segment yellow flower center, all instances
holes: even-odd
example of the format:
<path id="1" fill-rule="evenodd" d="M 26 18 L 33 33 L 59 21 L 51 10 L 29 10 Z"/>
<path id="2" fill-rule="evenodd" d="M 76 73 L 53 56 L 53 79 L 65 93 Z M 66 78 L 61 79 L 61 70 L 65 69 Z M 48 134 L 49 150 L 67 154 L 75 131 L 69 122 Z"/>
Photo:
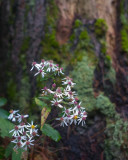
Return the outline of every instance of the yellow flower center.
<path id="1" fill-rule="evenodd" d="M 73 118 L 73 119 L 77 119 L 78 118 L 76 114 Z"/>
<path id="2" fill-rule="evenodd" d="M 35 129 L 35 126 L 33 125 L 30 126 L 32 127 L 30 128 Z"/>
<path id="3" fill-rule="evenodd" d="M 13 110 L 10 110 L 9 113 L 12 114 L 13 112 Z"/>

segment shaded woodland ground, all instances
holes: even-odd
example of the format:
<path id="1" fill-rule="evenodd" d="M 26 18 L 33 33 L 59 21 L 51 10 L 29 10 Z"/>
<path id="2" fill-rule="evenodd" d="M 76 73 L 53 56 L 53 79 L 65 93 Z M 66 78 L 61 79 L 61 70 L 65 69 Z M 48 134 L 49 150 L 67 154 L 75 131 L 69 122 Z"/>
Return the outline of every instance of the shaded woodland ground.
<path id="1" fill-rule="evenodd" d="M 67 0 L 0 0 L 0 67 L 1 73 L 0 84 L 0 96 L 4 97 L 8 100 L 8 104 L 3 108 L 8 111 L 13 107 L 31 115 L 31 118 L 40 123 L 39 117 L 40 113 L 33 101 L 33 97 L 38 96 L 42 85 L 38 78 L 33 77 L 33 75 L 30 71 L 32 61 L 40 61 L 40 59 L 50 59 L 64 67 L 66 75 L 70 75 L 77 84 L 76 89 L 82 101 L 88 112 L 87 125 L 83 127 L 73 125 L 65 128 L 59 126 L 55 120 L 51 123 L 60 133 L 62 137 L 61 141 L 56 143 L 46 137 L 44 144 L 45 148 L 38 146 L 35 150 L 30 153 L 29 159 L 42 159 L 69 160 L 128 160 L 128 138 L 127 134 L 128 130 L 128 47 L 128 0 Z M 49 116 L 48 121 L 54 117 L 57 116 L 57 111 L 55 108 Z M 2 143 L 5 141 L 2 138 Z"/>

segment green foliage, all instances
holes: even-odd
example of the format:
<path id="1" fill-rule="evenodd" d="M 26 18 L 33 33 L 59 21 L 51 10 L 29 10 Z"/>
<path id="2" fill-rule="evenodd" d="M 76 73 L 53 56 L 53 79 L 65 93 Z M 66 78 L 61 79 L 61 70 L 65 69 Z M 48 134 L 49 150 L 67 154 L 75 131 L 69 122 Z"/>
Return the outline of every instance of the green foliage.
<path id="1" fill-rule="evenodd" d="M 78 19 L 74 22 L 74 26 L 73 27 L 74 29 L 72 34 L 71 34 L 69 42 L 63 45 L 59 45 L 59 44 L 56 39 L 56 21 L 58 18 L 58 9 L 54 2 L 53 1 L 48 1 L 47 12 L 46 19 L 47 19 L 45 27 L 45 36 L 41 43 L 42 47 L 42 54 L 41 56 L 46 59 L 50 59 L 54 60 L 58 63 L 68 63 L 74 65 L 77 61 L 81 61 L 85 53 L 85 49 L 88 50 L 92 47 L 91 44 L 90 36 L 88 34 L 87 28 L 83 26 L 82 22 Z M 79 39 L 79 43 L 77 44 L 75 48 L 72 52 L 74 52 L 72 55 L 71 51 L 75 40 L 76 42 L 77 38 Z M 78 29 L 79 27 L 80 31 L 79 33 Z M 92 52 L 90 51 L 89 51 L 90 53 Z M 67 60 L 68 58 L 68 62 Z M 56 16 L 53 16 L 54 15 Z"/>
<path id="2" fill-rule="evenodd" d="M 48 124 L 44 124 L 43 128 L 42 129 L 42 133 L 47 136 L 51 138 L 53 140 L 57 142 L 61 139 L 61 137 L 58 131 L 53 128 Z"/>
<path id="3" fill-rule="evenodd" d="M 90 47 L 91 41 L 90 37 L 86 28 L 84 28 L 81 32 L 79 36 L 79 43 L 77 47 L 77 48 L 81 49 L 85 49 L 85 47 L 87 51 L 91 46 Z"/>
<path id="4" fill-rule="evenodd" d="M 110 84 L 111 84 L 113 87 L 116 82 L 116 73 L 112 65 L 112 61 L 110 56 L 107 53 L 107 44 L 105 35 L 107 30 L 107 26 L 104 20 L 102 19 L 98 19 L 95 23 L 95 29 L 97 28 L 97 31 L 96 29 L 95 31 L 96 35 L 98 38 L 98 39 L 100 46 L 100 50 L 101 54 L 100 56 L 103 60 L 104 65 L 103 76 L 103 85 L 106 90 L 105 91 L 106 94 L 108 94 L 107 91 L 108 93 L 110 89 L 111 91 L 110 86 L 111 88 Z M 99 32 L 100 30 L 103 35 L 102 36 L 99 34 L 97 35 L 96 31 Z M 109 85 L 105 82 L 109 82 L 108 81 L 110 82 Z M 104 31 L 102 30 L 103 28 L 104 30 Z"/>
<path id="5" fill-rule="evenodd" d="M 94 97 L 93 88 L 93 83 L 94 73 L 95 65 L 92 60 L 87 57 L 84 56 L 83 60 L 81 62 L 77 62 L 77 64 L 74 70 L 71 74 L 73 78 L 73 79 L 77 85 L 75 87 L 76 91 L 77 90 L 79 97 L 82 101 L 83 105 L 86 106 L 87 111 L 90 112 L 94 110 L 94 109 L 97 110 L 97 109 L 99 110 L 106 115 L 108 115 L 108 114 L 112 116 L 112 111 L 114 112 L 115 109 L 113 104 L 112 104 L 108 98 L 101 94 L 101 95 L 96 98 Z"/>
<path id="6" fill-rule="evenodd" d="M 2 138 L 7 137 L 11 137 L 11 133 L 8 132 L 14 128 L 14 125 L 9 121 L 5 119 L 0 117 L 0 134 Z"/>
<path id="7" fill-rule="evenodd" d="M 50 59 L 54 60 L 58 63 L 64 63 L 72 65 L 76 64 L 77 61 L 81 61 L 83 57 L 83 55 L 87 54 L 87 51 L 89 51 L 89 55 L 91 56 L 93 55 L 94 57 L 94 53 L 92 50 L 92 45 L 90 37 L 86 28 L 87 27 L 84 27 L 81 21 L 82 20 L 77 19 L 74 23 L 73 29 L 74 29 L 72 34 L 71 34 L 69 42 L 63 45 L 59 45 L 59 44 L 56 39 L 56 22 L 58 18 L 58 9 L 53 0 L 52 1 L 48 1 L 46 18 L 45 31 L 45 36 L 41 43 L 42 47 L 42 53 L 41 57 L 46 59 Z M 79 41 L 79 43 L 77 44 L 75 44 L 75 49 L 74 46 L 74 42 L 76 43 L 76 41 Z M 72 46 L 74 49 L 72 50 Z"/>
<path id="8" fill-rule="evenodd" d="M 0 117 L 3 118 L 7 119 L 9 114 L 6 110 L 0 108 Z M 7 99 L 5 98 L 0 98 L 0 107 L 4 106 L 7 102 Z"/>
<path id="9" fill-rule="evenodd" d="M 116 74 L 115 70 L 112 66 L 112 64 L 110 64 L 106 67 L 106 71 L 104 76 L 104 80 L 109 80 L 113 85 L 113 87 L 116 82 Z M 106 55 L 106 59 L 104 60 L 108 61 L 104 63 L 108 63 L 111 62 L 108 55 L 107 57 Z M 103 87 L 108 87 L 106 85 Z M 107 67 L 108 67 L 108 68 L 107 69 Z"/>
<path id="10" fill-rule="evenodd" d="M 94 98 L 93 88 L 93 84 L 94 72 L 95 66 L 92 60 L 85 56 L 81 62 L 77 62 L 77 64 L 73 72 L 72 71 L 72 76 L 76 84 L 75 89 L 77 90 L 79 97 L 82 101 L 83 105 L 86 106 L 87 111 L 90 112 L 94 110 L 100 110 L 103 114 L 108 115 L 112 117 L 115 112 L 115 106 L 111 103 L 109 99 L 103 95 L 102 94 L 96 98 Z M 115 77 L 113 74 L 111 76 L 110 74 L 110 79 L 113 75 L 114 77 L 114 78 L 111 79 L 114 80 Z M 105 76 L 108 78 L 108 75 Z"/>
<path id="11" fill-rule="evenodd" d="M 70 53 L 71 57 L 70 60 L 71 58 L 70 62 L 72 65 L 76 65 L 77 61 L 82 61 L 84 55 L 86 55 L 91 59 L 93 59 L 93 62 L 97 63 L 97 58 L 95 57 L 93 43 L 92 45 L 91 39 L 88 32 L 89 28 L 88 30 L 86 26 L 85 28 L 84 25 L 83 26 L 81 21 L 81 25 L 77 28 L 74 29 L 70 37 L 70 45 L 71 47 L 69 48 L 72 48 L 73 45 L 74 49 L 73 52 L 75 53 L 73 54 Z M 77 41 L 77 45 L 76 43 Z"/>
<path id="12" fill-rule="evenodd" d="M 22 159 L 22 155 L 24 151 L 25 152 L 23 149 L 19 148 L 19 149 L 16 150 L 18 151 L 13 151 L 12 154 L 12 160 L 21 160 Z"/>
<path id="13" fill-rule="evenodd" d="M 76 37 L 74 32 L 71 36 L 70 34 L 70 42 L 73 42 L 75 39 Z"/>
<path id="14" fill-rule="evenodd" d="M 3 118 L 7 119 L 9 115 L 9 113 L 5 110 L 0 108 L 0 117 Z"/>
<path id="15" fill-rule="evenodd" d="M 51 27 L 55 27 L 56 23 L 57 18 L 58 20 L 58 15 L 59 11 L 57 6 L 54 0 L 48 0 L 47 3 L 48 3 L 47 10 L 47 21 L 48 25 L 52 26 L 51 25 L 53 26 Z"/>
<path id="16" fill-rule="evenodd" d="M 120 19 L 122 24 L 122 28 L 120 34 L 121 32 L 121 45 L 122 51 L 128 53 L 128 21 L 126 16 L 127 14 L 125 13 L 128 13 L 127 10 L 124 9 L 124 5 L 125 1 L 123 0 L 120 2 Z"/>
<path id="17" fill-rule="evenodd" d="M 5 158 L 7 158 L 12 154 L 14 145 L 15 144 L 11 143 L 6 147 L 5 154 Z"/>
<path id="18" fill-rule="evenodd" d="M 121 14 L 120 16 L 121 22 L 124 26 L 127 25 L 127 20 L 124 14 Z"/>
<path id="19" fill-rule="evenodd" d="M 35 100 L 36 104 L 42 108 L 45 107 L 47 107 L 47 104 L 37 98 L 35 98 Z"/>
<path id="20" fill-rule="evenodd" d="M 95 33 L 97 37 L 104 37 L 107 31 L 107 27 L 106 23 L 104 19 L 97 19 L 95 23 Z"/>
<path id="21" fill-rule="evenodd" d="M 95 67 L 92 61 L 88 57 L 84 57 L 82 61 L 81 62 L 77 62 L 77 64 L 73 72 L 72 73 L 73 80 L 74 80 L 77 85 L 75 87 L 76 91 L 77 90 L 79 97 L 81 100 L 83 104 L 83 106 L 85 106 L 88 112 L 89 112 L 93 110 L 96 103 L 96 101 L 94 97 L 92 83 L 93 83 L 93 79 L 94 71 Z"/>
<path id="22" fill-rule="evenodd" d="M 58 42 L 56 40 L 56 34 L 53 30 L 52 33 L 48 33 L 46 34 L 44 39 L 41 43 L 43 47 L 43 52 L 42 53 L 44 56 L 47 55 L 47 58 L 55 60 L 56 62 L 60 62 L 61 60 L 61 55 L 59 54 L 59 50 L 60 50 Z"/>
<path id="23" fill-rule="evenodd" d="M 126 52 L 127 54 L 128 52 L 128 31 L 127 33 L 126 29 L 122 29 L 121 32 L 121 39 L 122 51 Z"/>
<path id="24" fill-rule="evenodd" d="M 113 118 L 114 117 L 116 113 L 115 109 L 115 105 L 111 103 L 111 102 L 108 97 L 107 97 L 102 94 L 100 94 L 96 99 L 96 103 L 95 107 L 100 110 L 100 112 L 104 114 L 105 116 L 109 118 Z"/>
<path id="25" fill-rule="evenodd" d="M 74 24 L 74 28 L 80 28 L 78 27 L 82 26 L 82 24 L 81 20 L 77 19 L 76 19 Z"/>
<path id="26" fill-rule="evenodd" d="M 56 22 L 58 18 L 58 9 L 56 5 L 54 0 L 51 0 L 46 3 L 48 4 L 47 7 L 46 21 L 45 28 L 45 33 L 46 33 L 44 38 L 41 43 L 42 47 L 42 53 L 41 57 L 46 59 L 50 59 L 54 60 L 58 63 L 61 63 L 62 61 L 62 57 L 61 53 L 63 48 L 65 47 L 63 46 L 64 47 L 59 46 L 59 45 L 56 39 Z"/>
<path id="27" fill-rule="evenodd" d="M 22 149 L 15 150 L 13 149 L 14 145 L 13 143 L 9 143 L 9 145 L 8 145 L 3 153 L 3 155 L 6 159 L 10 157 L 11 156 L 13 157 L 10 159 L 15 160 L 21 160 L 22 158 L 22 153 L 24 152 L 26 152 Z M 14 125 L 8 121 L 4 119 L 0 118 L 0 122 L 1 136 L 3 138 L 7 136 L 8 137 L 12 138 L 12 134 L 8 132 L 14 128 Z"/>
<path id="28" fill-rule="evenodd" d="M 7 102 L 7 99 L 5 98 L 0 98 L 0 107 L 4 106 Z"/>
<path id="29" fill-rule="evenodd" d="M 112 119 L 107 118 L 107 127 L 106 131 L 105 131 L 108 136 L 108 137 L 105 141 L 105 150 L 106 160 L 114 160 L 112 159 L 119 160 L 126 159 L 127 156 L 128 158 L 127 149 L 127 144 L 128 138 L 127 134 L 128 130 L 128 122 L 123 120 L 123 118 L 122 120 L 118 114 L 116 114 L 115 118 L 114 116 L 112 121 Z"/>
<path id="30" fill-rule="evenodd" d="M 102 52 L 105 56 L 107 49 L 106 44 L 106 40 L 102 39 L 100 40 L 101 48 L 101 54 Z"/>
<path id="31" fill-rule="evenodd" d="M 126 151 L 128 138 L 127 135 L 128 127 L 128 123 L 127 121 L 125 122 L 116 111 L 115 106 L 110 100 L 109 98 L 102 93 L 97 97 L 96 98 L 94 97 L 93 84 L 94 73 L 95 65 L 91 59 L 87 57 L 84 56 L 83 60 L 81 62 L 77 62 L 77 64 L 74 70 L 72 73 L 73 81 L 78 84 L 75 87 L 76 91 L 77 90 L 79 97 L 82 101 L 83 106 L 85 106 L 89 115 L 94 115 L 99 112 L 103 114 L 106 118 L 106 130 L 105 128 L 106 137 L 104 147 L 104 151 L 106 160 L 120 160 L 125 159 L 124 155 L 121 149 L 122 147 L 124 151 Z M 88 116 L 88 122 L 89 120 L 90 116 L 89 118 Z M 112 76 L 111 74 L 110 77 Z"/>
<path id="32" fill-rule="evenodd" d="M 79 37 L 81 41 L 82 40 L 90 40 L 90 38 L 86 29 L 85 30 L 81 32 Z"/>
<path id="33" fill-rule="evenodd" d="M 114 85 L 116 81 L 116 73 L 113 67 L 112 66 L 112 62 L 111 58 L 107 53 L 107 44 L 105 34 L 106 36 L 107 29 L 107 25 L 104 19 L 97 19 L 97 21 L 95 23 L 95 33 L 97 37 L 100 44 L 100 50 L 101 54 L 100 57 L 104 60 L 103 64 L 104 63 L 103 80 L 103 85 L 106 90 L 106 93 L 109 92 L 110 88 L 110 84 L 109 86 L 106 82 L 108 82 L 108 80 L 111 84 L 111 85 L 115 86 Z"/>

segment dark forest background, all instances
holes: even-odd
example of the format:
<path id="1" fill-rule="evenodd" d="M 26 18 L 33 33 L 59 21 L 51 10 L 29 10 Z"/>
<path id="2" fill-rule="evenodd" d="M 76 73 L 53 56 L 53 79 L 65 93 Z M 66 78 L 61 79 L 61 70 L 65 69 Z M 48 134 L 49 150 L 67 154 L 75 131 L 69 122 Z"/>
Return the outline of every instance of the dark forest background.
<path id="1" fill-rule="evenodd" d="M 4 107 L 5 110 L 16 109 L 20 109 L 21 112 L 29 114 L 31 118 L 38 123 L 40 123 L 40 111 L 36 106 L 33 99 L 39 95 L 42 85 L 37 77 L 34 77 L 32 72 L 30 72 L 32 61 L 40 62 L 41 59 L 52 60 L 60 65 L 64 68 L 66 75 L 70 75 L 77 84 L 76 89 L 88 113 L 88 117 L 86 121 L 87 125 L 83 127 L 77 126 L 61 127 L 57 126 L 56 128 L 60 133 L 62 138 L 58 144 L 47 138 L 44 144 L 44 148 L 38 148 L 43 153 L 33 152 L 32 159 L 36 160 L 40 159 L 49 160 L 53 159 L 58 160 L 128 160 L 128 71 L 128 0 L 42 0 L 0 0 L 0 96 L 7 99 L 7 103 Z M 53 112 L 49 115 L 49 119 L 56 115 L 57 110 L 53 110 Z M 1 140 L 1 147 L 6 146 L 5 142 L 6 138 Z M 56 126 L 55 121 L 52 126 Z M 4 152 L 2 147 L 2 154 Z"/>

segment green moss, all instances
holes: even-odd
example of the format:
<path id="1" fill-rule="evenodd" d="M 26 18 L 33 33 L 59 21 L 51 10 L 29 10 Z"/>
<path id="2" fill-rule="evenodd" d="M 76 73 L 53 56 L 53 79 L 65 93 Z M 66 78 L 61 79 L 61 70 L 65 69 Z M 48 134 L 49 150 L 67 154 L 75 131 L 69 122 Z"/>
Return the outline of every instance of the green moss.
<path id="1" fill-rule="evenodd" d="M 66 59 L 67 59 L 68 54 L 70 49 L 69 49 L 70 44 L 68 43 L 64 45 L 59 45 L 59 44 L 56 39 L 56 28 L 58 16 L 59 11 L 58 13 L 58 10 L 57 5 L 56 5 L 54 0 L 48 0 L 47 3 L 47 7 L 46 11 L 47 9 L 46 19 L 45 30 L 44 28 L 45 32 L 45 36 L 42 40 L 41 43 L 42 47 L 42 51 L 41 58 L 50 59 L 54 60 L 55 61 L 60 64 L 61 63 Z"/>
<path id="2" fill-rule="evenodd" d="M 58 9 L 55 3 L 55 1 L 51 0 L 53 1 L 48 1 L 46 18 L 45 31 L 45 36 L 41 43 L 42 47 L 42 53 L 41 57 L 45 58 L 46 59 L 52 59 L 56 61 L 58 63 L 63 63 L 61 62 L 68 63 L 74 65 L 77 61 L 81 61 L 85 53 L 84 49 L 88 50 L 92 47 L 91 44 L 90 37 L 86 28 L 83 26 L 81 21 L 77 19 L 74 24 L 73 28 L 73 32 L 70 37 L 69 42 L 68 42 L 64 45 L 59 45 L 56 39 L 56 23 L 58 16 Z M 75 49 L 72 50 L 72 49 L 76 40 L 77 39 L 79 39 L 79 41 Z M 78 29 L 80 29 L 80 32 L 78 32 Z M 89 52 L 91 53 L 90 50 Z M 68 62 L 67 60 L 68 58 Z"/>
<path id="3" fill-rule="evenodd" d="M 71 55 L 73 56 L 69 59 L 71 59 L 71 64 L 74 65 L 78 62 L 76 61 L 80 61 L 82 60 L 84 55 L 86 55 L 92 59 L 96 62 L 97 62 L 94 51 L 94 47 L 91 41 L 91 39 L 88 32 L 87 28 L 82 25 L 81 26 L 80 24 L 79 28 L 75 28 L 73 31 L 71 37 L 70 35 L 70 40 L 71 44 L 70 42 L 71 49 L 73 45 L 74 49 L 73 52 L 75 53 Z M 78 42 L 76 45 L 76 41 Z M 82 22 L 80 23 L 82 24 Z M 75 46 L 74 44 L 75 42 Z"/>
<path id="4" fill-rule="evenodd" d="M 56 35 L 54 31 L 53 30 L 51 34 L 47 33 L 46 34 L 44 39 L 41 43 L 43 47 L 43 52 L 42 53 L 45 57 L 46 55 L 48 59 L 52 59 L 56 61 L 56 62 L 60 62 L 61 58 L 59 54 L 59 45 L 57 41 L 56 40 Z"/>
<path id="5" fill-rule="evenodd" d="M 85 30 L 81 32 L 79 38 L 81 40 L 85 40 L 90 41 L 90 38 L 86 29 L 83 29 Z"/>
<path id="6" fill-rule="evenodd" d="M 76 89 L 80 99 L 81 99 L 83 106 L 86 106 L 86 108 L 88 112 L 92 111 L 94 107 L 96 102 L 94 97 L 93 94 L 93 89 L 92 85 L 93 81 L 93 77 L 95 66 L 93 65 L 93 61 L 91 61 L 91 59 L 84 55 L 83 59 L 82 60 L 82 61 L 76 63 L 75 68 L 71 74 L 74 82 L 78 85 L 75 86 L 75 90 Z"/>
<path id="7" fill-rule="evenodd" d="M 105 131 L 106 135 L 104 147 L 105 159 L 110 160 L 118 159 L 120 160 L 125 159 L 123 156 L 126 151 L 126 144 L 128 140 L 127 133 L 128 126 L 128 122 L 127 121 L 125 122 L 116 111 L 115 105 L 111 102 L 109 98 L 102 93 L 100 93 L 98 97 L 94 98 L 93 83 L 94 71 L 96 66 L 93 64 L 93 60 L 92 60 L 86 56 L 85 55 L 83 59 L 81 62 L 77 62 L 77 63 L 73 72 L 72 71 L 72 76 L 74 81 L 77 85 L 75 87 L 79 96 L 79 97 L 82 101 L 82 106 L 85 106 L 88 113 L 88 119 L 87 123 L 91 120 L 91 116 L 94 115 L 94 117 L 97 113 L 101 112 L 100 113 L 105 116 L 106 120 L 106 126 Z"/>
<path id="8" fill-rule="evenodd" d="M 79 42 L 76 49 L 77 50 L 85 49 L 88 50 L 91 48 L 91 42 L 90 37 L 86 28 L 82 28 L 82 30 L 79 36 Z"/>
<path id="9" fill-rule="evenodd" d="M 95 29 L 95 33 L 97 37 L 104 37 L 107 31 L 107 27 L 106 23 L 104 19 L 97 19 L 95 23 L 95 27 L 94 25 Z"/>
<path id="10" fill-rule="evenodd" d="M 74 41 L 76 37 L 74 33 L 70 36 L 70 39 L 69 39 L 72 43 Z"/>
<path id="11" fill-rule="evenodd" d="M 128 21 L 126 16 L 128 13 L 128 11 L 125 9 L 124 4 L 125 6 L 125 1 L 123 0 L 120 2 L 120 20 L 122 24 L 122 28 L 127 30 L 128 32 Z"/>
<path id="12" fill-rule="evenodd" d="M 50 46 L 56 49 L 60 48 L 59 47 L 59 45 L 56 39 L 56 32 L 53 30 L 51 34 L 47 33 L 45 35 L 45 46 L 48 42 Z"/>
<path id="13" fill-rule="evenodd" d="M 122 29 L 121 32 L 121 39 L 122 51 L 128 53 L 128 32 L 124 29 Z"/>
<path id="14" fill-rule="evenodd" d="M 48 4 L 46 10 L 47 14 L 46 15 L 47 18 L 45 19 L 47 20 L 45 28 L 48 29 L 50 28 L 48 27 L 54 28 L 54 30 L 56 26 L 56 22 L 58 18 L 58 15 L 59 11 L 57 6 L 54 0 L 48 0 L 47 3 Z"/>
<path id="15" fill-rule="evenodd" d="M 106 54 L 106 59 L 109 61 L 111 61 L 111 56 L 107 55 Z"/>
<path id="16" fill-rule="evenodd" d="M 101 49 L 101 53 L 106 54 L 107 49 L 106 42 L 104 39 L 100 39 Z"/>
<path id="17" fill-rule="evenodd" d="M 123 25 L 127 25 L 127 20 L 125 16 L 124 4 L 124 0 L 122 0 L 120 3 L 120 18 L 121 22 Z"/>
<path id="18" fill-rule="evenodd" d="M 123 25 L 127 25 L 127 20 L 124 14 L 121 14 L 120 16 L 121 22 Z"/>
<path id="19" fill-rule="evenodd" d="M 47 9 L 46 7 L 47 12 L 46 16 L 45 33 L 46 33 L 44 38 L 41 43 L 42 47 L 42 53 L 41 57 L 46 59 L 50 59 L 54 60 L 58 63 L 61 63 L 61 59 L 60 48 L 59 44 L 56 39 L 56 23 L 58 16 L 58 10 L 57 5 L 56 5 L 54 0 L 48 0 L 47 3 Z"/>
<path id="20" fill-rule="evenodd" d="M 77 19 L 76 19 L 74 24 L 74 28 L 78 28 L 82 26 L 82 24 L 81 20 Z"/>
<path id="21" fill-rule="evenodd" d="M 107 130 L 105 131 L 108 136 L 108 137 L 105 141 L 105 152 L 106 160 L 110 160 L 117 159 L 115 160 L 119 159 L 117 160 L 127 159 L 126 157 L 128 156 L 127 149 L 127 143 L 128 139 L 127 134 L 128 122 L 123 120 L 123 118 L 122 120 L 118 114 L 116 114 L 116 116 L 112 119 L 114 120 L 107 118 Z"/>
<path id="22" fill-rule="evenodd" d="M 104 20 L 102 19 L 98 19 L 95 24 L 95 32 L 99 42 L 100 46 L 100 52 L 101 52 L 100 56 L 103 60 L 104 66 L 103 81 L 103 86 L 105 90 L 105 93 L 108 95 L 110 93 L 111 87 L 112 85 L 113 87 L 116 82 L 116 73 L 113 67 L 112 66 L 111 58 L 108 54 L 107 56 L 107 44 L 105 35 L 107 30 L 107 26 Z"/>
<path id="23" fill-rule="evenodd" d="M 121 44 L 122 52 L 124 52 L 128 53 L 128 21 L 126 15 L 126 13 L 128 13 L 127 9 L 126 11 L 124 7 L 124 2 L 126 1 L 122 0 L 120 3 L 120 19 L 122 24 L 122 28 L 120 34 L 121 32 Z"/>

